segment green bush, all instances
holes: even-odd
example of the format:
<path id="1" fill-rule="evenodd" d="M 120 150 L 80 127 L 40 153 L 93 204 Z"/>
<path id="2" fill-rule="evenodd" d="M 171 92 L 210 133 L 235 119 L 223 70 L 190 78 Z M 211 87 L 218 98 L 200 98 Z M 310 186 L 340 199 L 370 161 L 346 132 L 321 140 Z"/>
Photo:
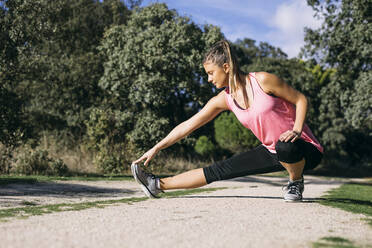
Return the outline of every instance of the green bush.
<path id="1" fill-rule="evenodd" d="M 122 172 L 124 168 L 123 163 L 123 159 L 119 156 L 115 156 L 115 154 L 111 154 L 107 153 L 107 150 L 102 150 L 97 152 L 95 157 L 94 158 L 93 162 L 103 174 L 113 174 Z"/>
<path id="2" fill-rule="evenodd" d="M 61 176 L 63 175 L 67 175 L 69 171 L 67 165 L 62 161 L 64 160 L 57 158 L 59 159 L 52 159 L 49 164 L 49 170 L 52 175 L 57 175 Z"/>
<path id="3" fill-rule="evenodd" d="M 14 167 L 12 171 L 18 174 L 31 175 L 55 175 L 62 176 L 68 174 L 68 168 L 64 162 L 60 159 L 55 159 L 50 157 L 48 151 L 40 149 L 36 149 L 34 150 L 30 148 L 26 148 L 23 152 L 17 155 L 17 160 Z"/>
<path id="4" fill-rule="evenodd" d="M 212 157 L 216 151 L 216 147 L 213 143 L 208 137 L 203 135 L 204 136 L 200 136 L 196 142 L 195 147 L 194 147 L 196 152 L 201 155 L 204 156 L 208 156 Z"/>
<path id="5" fill-rule="evenodd" d="M 225 112 L 220 115 L 214 122 L 215 136 L 216 141 L 221 148 L 226 149 L 234 153 L 237 153 L 247 149 L 250 149 L 260 144 L 257 138 L 253 135 L 251 131 L 243 126 L 237 119 L 233 113 L 229 112 Z"/>
<path id="6" fill-rule="evenodd" d="M 93 108 L 91 111 L 89 120 L 85 122 L 87 129 L 87 147 L 94 152 L 93 164 L 103 173 L 119 173 L 129 168 L 130 161 L 134 158 L 133 151 L 130 144 L 132 144 L 126 140 L 126 133 L 122 130 L 126 130 L 125 126 L 128 124 L 128 116 L 119 111 L 113 111 L 110 109 L 103 109 Z M 127 163 L 127 167 L 123 166 Z"/>
<path id="7" fill-rule="evenodd" d="M 11 168 L 11 163 L 13 159 L 12 155 L 13 151 L 13 147 L 8 147 L 0 143 L 0 174 L 9 173 L 9 172 Z"/>
<path id="8" fill-rule="evenodd" d="M 0 173 L 9 173 L 13 159 L 12 154 L 15 149 L 21 144 L 24 139 L 24 134 L 25 124 L 23 120 L 22 106 L 22 102 L 16 94 L 4 88 L 3 85 L 0 85 L 0 151 Z M 3 83 L 1 79 L 2 74 L 0 70 L 0 81 Z"/>

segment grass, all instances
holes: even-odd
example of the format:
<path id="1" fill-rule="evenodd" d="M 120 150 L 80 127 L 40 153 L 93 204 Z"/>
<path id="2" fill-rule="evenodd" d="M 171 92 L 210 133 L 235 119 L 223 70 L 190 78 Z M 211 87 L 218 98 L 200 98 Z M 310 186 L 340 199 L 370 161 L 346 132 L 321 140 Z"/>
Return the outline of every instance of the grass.
<path id="1" fill-rule="evenodd" d="M 133 177 L 130 175 L 108 175 L 90 174 L 85 175 L 69 176 L 49 176 L 35 175 L 31 176 L 17 175 L 0 175 L 0 185 L 4 185 L 14 183 L 21 183 L 32 184 L 41 182 L 62 181 L 71 181 L 69 180 L 76 181 L 114 181 L 129 180 L 133 180 Z"/>
<path id="2" fill-rule="evenodd" d="M 103 208 L 110 205 L 115 204 L 124 203 L 131 204 L 142 201 L 150 199 L 146 197 L 133 197 L 131 198 L 126 198 L 114 200 L 108 200 L 88 202 L 67 204 L 67 203 L 58 204 L 54 204 L 39 206 L 34 206 L 34 204 L 29 202 L 24 202 L 25 207 L 12 208 L 0 210 L 0 221 L 8 221 L 9 218 L 26 218 L 30 216 L 41 215 L 58 212 L 67 211 L 77 211 L 92 208 Z M 219 190 L 227 189 L 223 187 L 217 188 L 206 188 L 185 190 L 175 191 L 160 194 L 160 198 L 171 198 L 205 192 L 211 192 Z"/>
<path id="3" fill-rule="evenodd" d="M 351 183 L 345 184 L 336 189 L 330 191 L 321 199 L 320 203 L 324 205 L 342 209 L 346 211 L 359 214 L 363 214 L 368 217 L 364 219 L 372 228 L 372 183 L 368 181 L 365 183 Z"/>
<path id="4" fill-rule="evenodd" d="M 350 241 L 344 238 L 338 237 L 323 237 L 318 241 L 313 243 L 313 247 L 316 248 L 356 248 L 359 246 L 356 246 Z"/>
<path id="5" fill-rule="evenodd" d="M 325 165 L 321 165 L 316 168 L 313 170 L 308 171 L 305 173 L 309 175 L 324 176 L 330 177 L 349 178 L 366 178 L 367 180 L 372 177 L 372 168 L 364 166 L 356 167 L 345 167 L 334 164 L 335 163 L 329 163 L 332 164 L 327 166 Z"/>

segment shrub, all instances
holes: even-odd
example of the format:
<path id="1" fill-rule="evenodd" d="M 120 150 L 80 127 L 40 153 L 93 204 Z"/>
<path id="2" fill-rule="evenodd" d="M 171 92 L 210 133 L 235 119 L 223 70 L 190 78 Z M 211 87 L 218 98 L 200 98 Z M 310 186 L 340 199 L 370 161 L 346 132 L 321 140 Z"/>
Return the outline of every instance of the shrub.
<path id="1" fill-rule="evenodd" d="M 253 135 L 251 131 L 243 126 L 237 119 L 233 113 L 225 112 L 220 115 L 214 122 L 215 136 L 216 141 L 221 148 L 226 149 L 234 153 L 237 153 L 247 149 L 250 149 L 260 144 L 257 138 Z"/>
<path id="2" fill-rule="evenodd" d="M 52 159 L 49 164 L 49 172 L 53 175 L 58 175 L 60 176 L 67 175 L 69 171 L 67 165 L 62 161 L 64 160 L 57 158 L 59 159 Z"/>
<path id="3" fill-rule="evenodd" d="M 204 136 L 200 136 L 197 141 L 194 148 L 197 153 L 203 156 L 207 156 L 212 157 L 214 154 L 216 150 L 216 148 L 212 141 L 206 136 L 202 135 Z"/>
<path id="4" fill-rule="evenodd" d="M 93 160 L 93 163 L 98 167 L 99 171 L 105 174 L 112 174 L 119 173 L 123 172 L 125 168 L 124 164 L 129 164 L 124 157 L 123 154 L 117 151 L 113 153 L 109 153 L 107 149 L 103 148 L 98 151 L 97 151 L 95 156 Z M 118 150 L 120 149 L 115 149 Z"/>
<path id="5" fill-rule="evenodd" d="M 19 174 L 32 175 L 58 175 L 60 176 L 68 174 L 68 168 L 64 162 L 60 159 L 55 159 L 50 157 L 48 151 L 40 149 L 33 149 L 26 147 L 22 153 L 18 154 L 16 163 L 12 171 Z"/>
<path id="6" fill-rule="evenodd" d="M 13 149 L 13 147 L 6 146 L 0 143 L 0 174 L 6 173 L 10 173 L 9 172 L 11 168 L 11 163 L 13 159 L 12 155 Z"/>
<path id="7" fill-rule="evenodd" d="M 0 86 L 0 153 L 0 173 L 9 173 L 11 166 L 10 166 L 13 160 L 12 155 L 13 151 L 19 146 L 24 138 L 23 132 L 25 128 L 25 124 L 23 121 L 22 102 L 16 94 L 4 88 L 2 84 Z M 0 77 L 2 74 L 0 71 Z"/>
<path id="8" fill-rule="evenodd" d="M 122 130 L 126 130 L 125 125 L 127 125 L 127 116 L 123 113 L 119 111 L 113 111 L 110 109 L 100 109 L 96 108 L 91 110 L 90 116 L 89 120 L 85 122 L 87 129 L 87 147 L 94 152 L 93 164 L 103 173 L 119 173 L 129 168 L 129 164 L 133 156 L 133 150 L 130 144 L 126 139 L 126 133 Z M 127 167 L 123 166 L 127 163 Z"/>

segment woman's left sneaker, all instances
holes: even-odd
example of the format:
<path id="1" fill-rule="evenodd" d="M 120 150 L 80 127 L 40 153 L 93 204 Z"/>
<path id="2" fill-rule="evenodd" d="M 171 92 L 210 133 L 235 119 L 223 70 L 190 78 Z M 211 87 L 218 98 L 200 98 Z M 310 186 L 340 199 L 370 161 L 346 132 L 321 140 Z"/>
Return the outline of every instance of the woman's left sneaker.
<path id="1" fill-rule="evenodd" d="M 160 179 L 154 175 L 150 173 L 148 173 L 141 169 L 139 165 L 134 163 L 132 164 L 131 165 L 131 170 L 134 177 L 136 181 L 140 184 L 142 189 L 147 196 L 151 198 L 159 198 L 157 195 L 164 192 L 160 189 L 158 189 L 157 185 L 160 185 L 158 181 Z"/>

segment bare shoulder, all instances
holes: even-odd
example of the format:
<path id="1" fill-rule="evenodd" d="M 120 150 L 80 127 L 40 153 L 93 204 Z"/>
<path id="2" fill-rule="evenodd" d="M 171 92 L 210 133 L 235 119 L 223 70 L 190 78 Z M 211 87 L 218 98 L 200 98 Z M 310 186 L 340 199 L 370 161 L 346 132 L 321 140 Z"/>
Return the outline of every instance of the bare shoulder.
<path id="1" fill-rule="evenodd" d="M 226 93 L 225 91 L 221 91 L 220 93 L 210 99 L 209 100 L 205 105 L 200 112 L 211 114 L 212 113 L 218 113 L 225 110 L 228 110 L 228 105 L 227 105 L 225 97 L 226 97 Z"/>
<path id="2" fill-rule="evenodd" d="M 220 91 L 217 95 L 212 98 L 211 99 L 210 101 L 214 106 L 215 107 L 222 110 L 228 110 L 228 107 L 226 101 L 226 94 L 225 90 Z"/>
<path id="3" fill-rule="evenodd" d="M 261 87 L 265 92 L 269 94 L 273 92 L 275 88 L 280 87 L 280 85 L 284 83 L 279 77 L 274 74 L 266 72 L 257 72 L 256 75 L 257 80 Z"/>

